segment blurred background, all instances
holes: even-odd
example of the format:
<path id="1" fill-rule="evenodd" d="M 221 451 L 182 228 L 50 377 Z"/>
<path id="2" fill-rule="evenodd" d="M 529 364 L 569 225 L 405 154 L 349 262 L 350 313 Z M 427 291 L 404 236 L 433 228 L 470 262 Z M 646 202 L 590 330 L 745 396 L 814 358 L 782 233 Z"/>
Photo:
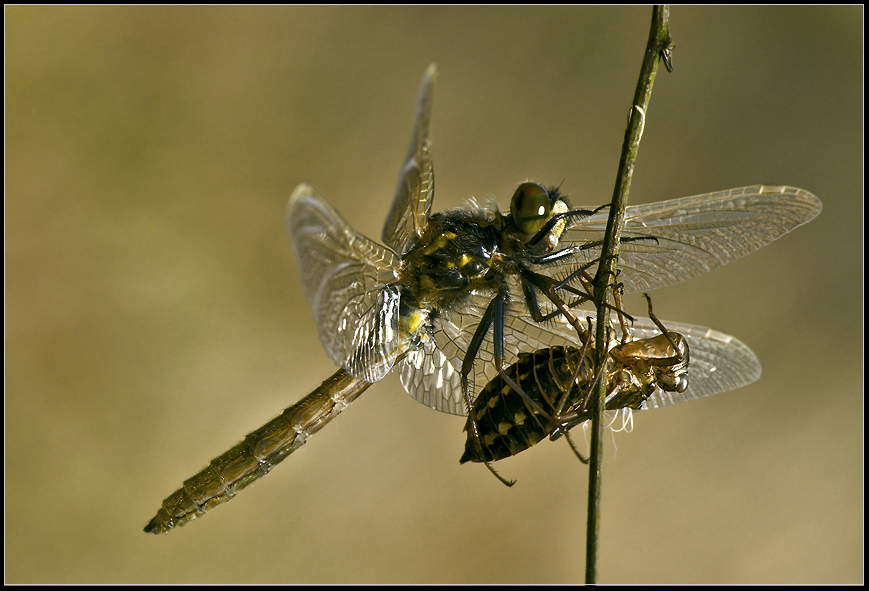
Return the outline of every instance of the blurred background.
<path id="1" fill-rule="evenodd" d="M 481 466 L 460 465 L 463 419 L 429 410 L 405 394 L 396 376 L 389 375 L 273 473 L 206 517 L 160 538 L 141 532 L 164 498 L 219 454 L 314 388 L 336 369 L 321 347 L 284 231 L 284 204 L 298 182 L 312 182 L 360 232 L 378 238 L 410 136 L 418 84 L 429 63 L 439 64 L 432 128 L 437 184 L 436 210 L 457 206 L 470 196 L 495 195 L 505 207 L 519 181 L 560 183 L 576 205 L 600 205 L 611 197 L 625 124 L 648 34 L 651 9 L 566 7 L 16 7 L 6 8 L 6 226 L 5 579 L 11 583 L 581 583 L 584 570 L 587 472 L 562 441 L 543 443 L 497 467 L 517 485 L 506 489 Z M 634 432 L 606 436 L 600 576 L 603 583 L 860 583 L 863 579 L 863 79 L 863 7 L 673 8 L 674 74 L 659 70 L 629 199 L 638 204 L 758 183 L 795 185 L 819 195 L 825 207 L 818 219 L 745 259 L 688 282 L 652 293 L 660 318 L 709 326 L 738 337 L 753 349 L 765 367 L 760 382 L 704 400 L 634 415 Z M 641 311 L 645 304 L 635 295 L 625 306 Z"/>

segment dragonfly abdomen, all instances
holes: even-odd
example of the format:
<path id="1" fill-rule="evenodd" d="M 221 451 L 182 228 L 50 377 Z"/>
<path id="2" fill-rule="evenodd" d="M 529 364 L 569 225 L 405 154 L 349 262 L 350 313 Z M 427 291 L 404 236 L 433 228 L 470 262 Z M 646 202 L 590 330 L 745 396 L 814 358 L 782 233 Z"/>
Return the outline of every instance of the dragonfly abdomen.
<path id="1" fill-rule="evenodd" d="M 496 461 L 519 453 L 553 433 L 558 426 L 553 417 L 558 412 L 574 411 L 580 407 L 586 395 L 589 378 L 593 371 L 591 350 L 581 359 L 577 348 L 559 346 L 520 354 L 518 360 L 506 369 L 507 374 L 539 408 L 534 408 L 499 375 L 485 386 L 474 402 L 474 418 L 479 434 L 479 440 L 470 431 L 470 421 L 466 422 L 465 430 L 469 433 L 461 463 L 468 462 Z M 584 366 L 577 371 L 580 361 Z"/>
<path id="2" fill-rule="evenodd" d="M 200 472 L 184 482 L 181 488 L 165 499 L 158 513 L 144 528 L 147 533 L 164 533 L 200 516 L 212 508 L 233 498 L 239 491 L 266 474 L 276 465 L 306 442 L 307 438 L 318 431 L 372 384 L 355 378 L 342 369 L 323 382 L 320 387 L 257 430 L 250 433 L 238 444 L 214 460 Z"/>

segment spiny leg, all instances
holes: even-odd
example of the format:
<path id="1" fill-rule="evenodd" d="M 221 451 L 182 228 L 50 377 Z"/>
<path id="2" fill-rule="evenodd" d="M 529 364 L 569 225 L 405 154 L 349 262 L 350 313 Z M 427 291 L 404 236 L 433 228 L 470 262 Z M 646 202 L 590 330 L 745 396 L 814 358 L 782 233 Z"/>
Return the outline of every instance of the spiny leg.
<path id="1" fill-rule="evenodd" d="M 583 344 L 578 363 L 571 382 L 560 403 L 556 409 L 556 417 L 562 417 L 565 403 L 569 398 L 569 392 L 575 384 L 583 365 L 583 361 L 593 343 L 592 318 L 587 318 L 588 327 L 587 338 L 582 338 Z M 622 308 L 620 296 L 623 289 L 623 284 L 619 283 L 614 285 L 614 306 L 607 306 L 614 310 L 617 315 L 624 334 L 629 334 L 625 321 L 625 316 L 632 321 L 634 320 Z M 589 394 L 601 377 L 606 364 L 606 354 L 594 374 L 594 378 L 588 386 Z M 583 271 L 579 277 L 582 282 L 590 281 L 590 277 Z M 583 404 L 577 410 L 584 409 L 591 396 L 586 395 L 583 399 Z M 568 421 L 559 421 L 559 426 L 568 425 Z M 609 343 L 609 328 L 608 330 L 607 342 Z M 556 290 L 559 286 L 554 286 Z M 583 284 L 587 288 L 591 288 Z"/>
<path id="2" fill-rule="evenodd" d="M 555 439 L 563 433 L 572 450 L 580 461 L 587 464 L 589 459 L 584 458 L 573 443 L 568 434 L 570 420 L 567 417 L 575 418 L 578 414 L 573 412 L 566 416 L 562 414 L 572 388 L 576 387 L 576 381 L 582 369 L 583 361 L 593 340 L 593 335 L 591 329 L 591 319 L 588 320 L 589 327 L 587 331 L 582 328 L 577 318 L 569 311 L 568 307 L 556 293 L 559 288 L 564 288 L 563 281 L 560 285 L 550 278 L 525 269 L 522 275 L 527 305 L 533 316 L 535 309 L 540 317 L 539 308 L 533 292 L 532 285 L 541 290 L 556 307 L 558 311 L 539 320 L 535 318 L 538 322 L 558 314 L 563 314 L 566 319 L 575 329 L 583 345 L 580 354 L 578 363 L 567 389 L 563 393 L 553 417 L 554 430 L 549 439 Z M 605 360 L 600 365 L 587 390 L 589 394 L 601 376 L 606 365 Z M 621 319 L 623 312 L 618 304 L 615 309 Z M 587 403 L 589 396 L 585 395 L 583 406 Z"/>
<path id="3" fill-rule="evenodd" d="M 528 408 L 554 426 L 559 424 L 558 420 L 524 392 L 523 388 L 506 373 L 504 354 L 504 308 L 506 296 L 503 286 L 488 305 L 477 326 L 466 351 L 462 367 L 461 375 L 464 399 L 469 409 L 469 420 L 474 437 L 481 451 L 482 457 L 485 458 L 486 451 L 476 421 L 470 399 L 470 388 L 468 384 L 468 377 L 473 369 L 473 363 L 488 332 L 489 326 L 492 325 L 493 335 L 494 363 L 500 377 L 507 386 L 522 397 Z M 508 485 L 512 484 L 499 476 L 484 458 L 485 465 L 499 480 Z"/>
<path id="4" fill-rule="evenodd" d="M 520 274 L 527 305 L 535 322 L 543 322 L 553 315 L 542 316 L 539 307 L 536 301 L 536 297 L 531 287 L 537 287 L 557 309 L 556 315 L 561 313 L 567 322 L 575 329 L 580 341 L 584 340 L 586 332 L 575 315 L 571 313 L 568 307 L 557 293 L 556 280 L 527 269 L 521 269 Z M 538 317 L 535 319 L 535 310 Z"/>
<path id="5" fill-rule="evenodd" d="M 584 342 L 579 354 L 577 366 L 574 370 L 567 388 L 564 392 L 558 405 L 557 404 L 555 415 L 558 419 L 558 424 L 553 435 L 560 432 L 564 434 L 565 438 L 573 452 L 580 461 L 585 464 L 589 464 L 589 459 L 583 456 L 573 442 L 569 435 L 566 421 L 562 420 L 564 407 L 569 399 L 569 394 L 574 387 L 579 387 L 577 381 L 582 370 L 585 357 L 593 340 L 590 319 L 589 326 L 588 337 Z M 598 380 L 593 379 L 592 385 Z M 591 388 L 587 390 L 590 392 Z"/>
<path id="6" fill-rule="evenodd" d="M 583 345 L 578 356 L 579 361 L 571 376 L 571 380 L 568 385 L 567 389 L 563 392 L 558 404 L 555 407 L 555 416 L 560 419 L 564 416 L 564 409 L 569 399 L 570 390 L 577 386 L 577 381 L 582 370 L 584 360 L 594 339 L 591 329 L 591 323 L 589 318 L 589 329 L 587 338 L 583 341 Z M 556 433 L 560 431 L 562 427 L 566 425 L 565 421 L 558 420 L 559 427 L 556 429 Z M 582 401 L 584 406 L 585 400 Z"/>
<path id="7" fill-rule="evenodd" d="M 473 404 L 470 395 L 468 377 L 473 368 L 473 364 L 489 326 L 492 322 L 493 306 L 498 297 L 497 295 L 488 306 L 481 319 L 470 342 L 463 361 L 461 375 L 462 393 L 468 413 L 469 422 L 473 436 L 479 446 L 484 465 L 501 483 L 509 487 L 514 485 L 516 480 L 507 480 L 500 476 L 496 470 L 491 466 L 490 461 L 485 458 L 486 450 L 476 422 Z"/>
<path id="8" fill-rule="evenodd" d="M 553 440 L 563 434 L 573 452 L 582 463 L 587 464 L 589 459 L 584 458 L 569 436 L 569 430 L 587 419 L 579 419 L 587 414 L 587 406 L 591 399 L 591 394 L 595 386 L 602 376 L 606 365 L 606 357 L 603 362 L 599 364 L 592 379 L 588 382 L 585 395 L 581 398 L 582 402 L 573 412 L 564 414 L 563 407 L 568 397 L 569 389 L 563 397 L 556 414 L 559 420 L 559 427 L 549 439 Z M 570 388 L 575 385 L 582 367 L 582 363 L 588 353 L 589 347 L 593 346 L 593 340 L 591 328 L 592 319 L 588 318 L 590 336 L 584 343 L 579 362 L 574 372 Z M 621 390 L 622 385 L 618 384 L 613 391 L 613 394 Z M 608 331 L 607 340 L 611 339 Z"/>
<path id="9" fill-rule="evenodd" d="M 504 365 L 504 303 L 506 298 L 502 288 L 492 300 L 478 325 L 463 362 L 462 373 L 466 376 L 472 368 L 472 364 L 491 323 L 493 327 L 493 340 L 494 358 L 496 369 L 499 375 L 509 387 L 520 395 L 532 411 L 536 412 L 548 420 L 553 420 L 552 416 L 528 395 L 524 391 L 506 372 Z"/>
<path id="10" fill-rule="evenodd" d="M 579 461 L 584 464 L 589 464 L 590 458 L 585 458 L 578 449 L 570 437 L 569 432 L 565 431 L 564 434 L 565 439 L 569 445 L 570 448 Z"/>
<path id="11" fill-rule="evenodd" d="M 620 326 L 622 330 L 622 343 L 633 340 L 633 338 L 625 320 L 626 317 L 630 319 L 633 323 L 633 318 L 624 313 L 622 309 L 621 297 L 623 294 L 623 284 L 619 283 L 613 286 L 613 297 L 616 308 Z"/>
<path id="12" fill-rule="evenodd" d="M 527 241 L 526 246 L 532 248 L 545 239 L 549 237 L 556 225 L 569 222 L 573 218 L 582 218 L 591 216 L 605 208 L 609 207 L 610 204 L 605 204 L 593 210 L 586 210 L 580 209 L 572 210 L 561 213 L 555 215 L 545 224 Z M 558 232 L 559 237 L 562 232 Z"/>
<path id="13" fill-rule="evenodd" d="M 585 265 L 564 279 L 560 280 L 525 269 L 520 271 L 521 282 L 528 310 L 535 322 L 542 323 L 564 314 L 560 308 L 547 314 L 542 313 L 532 287 L 536 287 L 552 301 L 550 294 L 562 290 L 578 297 L 570 302 L 562 302 L 567 309 L 573 308 L 587 301 L 597 302 L 592 294 L 593 289 L 590 283 L 591 278 L 585 271 L 594 261 Z M 632 317 L 616 307 L 604 301 L 603 306 L 627 317 L 632 321 Z M 581 281 L 584 292 L 567 284 L 577 278 Z M 570 316 L 566 315 L 567 320 L 575 327 Z M 580 333 L 580 340 L 585 339 Z"/>

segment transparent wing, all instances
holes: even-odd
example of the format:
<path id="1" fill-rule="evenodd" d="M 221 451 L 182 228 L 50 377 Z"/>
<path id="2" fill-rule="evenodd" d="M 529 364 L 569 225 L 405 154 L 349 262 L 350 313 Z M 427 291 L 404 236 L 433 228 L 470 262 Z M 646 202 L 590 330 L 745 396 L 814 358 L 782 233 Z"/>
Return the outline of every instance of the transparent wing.
<path id="1" fill-rule="evenodd" d="M 622 238 L 653 237 L 657 239 L 626 242 L 620 244 L 619 281 L 623 282 L 626 292 L 646 291 L 684 281 L 744 256 L 814 218 L 820 213 L 822 205 L 817 197 L 801 189 L 791 187 L 757 185 L 637 206 L 628 206 Z M 607 220 L 607 212 L 603 211 L 577 222 L 562 234 L 561 247 L 571 244 L 580 245 L 602 240 Z M 580 252 L 575 260 L 563 262 L 560 266 L 566 267 L 599 258 L 600 250 L 598 246 Z M 547 267 L 549 274 L 553 274 L 554 267 Z"/>
<path id="2" fill-rule="evenodd" d="M 289 201 L 287 211 L 287 227 L 294 246 L 306 296 L 315 316 L 321 341 L 331 358 L 357 378 L 371 382 L 379 380 L 389 371 L 399 350 L 398 313 L 398 291 L 386 287 L 397 280 L 399 257 L 389 249 L 374 242 L 353 230 L 334 208 L 311 186 L 304 184 L 297 187 Z"/>
<path id="3" fill-rule="evenodd" d="M 399 375 L 402 385 L 408 393 L 420 402 L 433 409 L 452 414 L 467 415 L 462 400 L 460 375 L 458 370 L 462 364 L 454 365 L 454 360 L 439 349 L 435 340 L 427 337 L 419 347 L 409 352 L 399 365 Z"/>
<path id="4" fill-rule="evenodd" d="M 432 102 L 432 93 L 436 75 L 436 67 L 433 63 L 425 72 L 419 93 L 413 134 L 406 159 L 401 171 L 395 197 L 383 229 L 382 240 L 397 253 L 404 254 L 417 240 L 422 233 L 431 210 L 433 200 L 434 184 L 433 167 L 428 136 Z"/>

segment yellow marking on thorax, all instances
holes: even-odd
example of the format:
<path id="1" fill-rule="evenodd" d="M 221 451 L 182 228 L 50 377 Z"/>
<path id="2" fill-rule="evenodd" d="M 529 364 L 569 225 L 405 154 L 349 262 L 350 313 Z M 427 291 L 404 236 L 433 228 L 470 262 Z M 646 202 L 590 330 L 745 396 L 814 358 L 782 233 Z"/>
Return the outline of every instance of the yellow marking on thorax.
<path id="1" fill-rule="evenodd" d="M 435 241 L 422 250 L 422 255 L 429 255 L 446 246 L 448 242 L 456 238 L 457 234 L 453 232 L 444 232 L 434 240 Z"/>

